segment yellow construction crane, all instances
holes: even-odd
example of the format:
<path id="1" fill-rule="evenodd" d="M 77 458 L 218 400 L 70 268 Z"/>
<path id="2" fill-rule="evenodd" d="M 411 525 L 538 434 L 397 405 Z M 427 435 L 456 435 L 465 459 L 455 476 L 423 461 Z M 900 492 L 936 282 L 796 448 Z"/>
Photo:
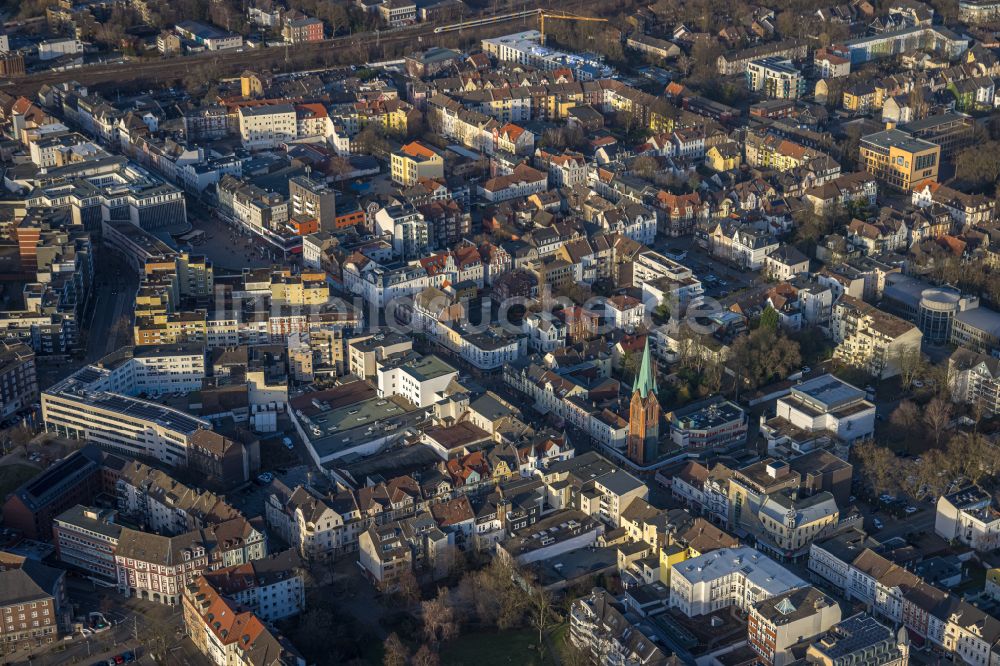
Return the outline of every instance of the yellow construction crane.
<path id="1" fill-rule="evenodd" d="M 608 19 L 591 17 L 580 16 L 563 12 L 557 13 L 553 13 L 539 12 L 540 28 L 540 42 L 543 46 L 546 42 L 545 23 L 545 18 L 554 19 L 593 22 L 608 22 Z"/>

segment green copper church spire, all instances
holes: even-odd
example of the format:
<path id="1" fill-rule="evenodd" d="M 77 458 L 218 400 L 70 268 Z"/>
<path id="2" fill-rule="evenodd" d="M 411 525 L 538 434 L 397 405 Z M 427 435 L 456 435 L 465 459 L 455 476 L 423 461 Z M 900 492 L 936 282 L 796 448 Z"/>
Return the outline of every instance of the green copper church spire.
<path id="1" fill-rule="evenodd" d="M 655 375 L 651 358 L 648 335 L 646 338 L 640 369 L 635 382 L 635 390 L 639 391 L 641 397 L 646 398 L 650 392 L 656 394 L 658 392 Z"/>

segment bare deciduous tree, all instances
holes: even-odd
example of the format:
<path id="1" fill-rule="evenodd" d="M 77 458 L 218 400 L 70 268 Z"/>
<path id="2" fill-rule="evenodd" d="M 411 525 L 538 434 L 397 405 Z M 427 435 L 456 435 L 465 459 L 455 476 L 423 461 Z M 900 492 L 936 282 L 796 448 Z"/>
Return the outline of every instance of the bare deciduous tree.
<path id="1" fill-rule="evenodd" d="M 386 639 L 384 643 L 384 647 L 383 666 L 405 666 L 409 658 L 409 652 L 405 645 L 396 633 L 392 632 Z"/>
<path id="2" fill-rule="evenodd" d="M 921 417 L 920 412 L 915 403 L 909 400 L 902 400 L 890 416 L 890 422 L 903 436 L 911 434 L 920 421 Z"/>
<path id="3" fill-rule="evenodd" d="M 940 449 L 930 449 L 923 454 L 918 470 L 920 485 L 929 496 L 937 497 L 945 493 L 952 479 L 949 460 L 946 455 Z"/>
<path id="4" fill-rule="evenodd" d="M 420 647 L 414 655 L 412 659 L 412 666 L 439 666 L 440 662 L 440 657 L 432 648 L 425 644 Z"/>
<path id="5" fill-rule="evenodd" d="M 860 468 L 860 472 L 868 487 L 876 494 L 887 492 L 895 489 L 896 485 L 895 471 L 896 467 L 896 458 L 890 450 L 871 441 L 865 441 L 853 446 L 853 454 Z"/>
<path id="6" fill-rule="evenodd" d="M 529 615 L 532 626 L 538 631 L 538 642 L 539 650 L 543 652 L 545 633 L 557 622 L 551 594 L 539 585 L 534 584 L 528 596 Z"/>
<path id="7" fill-rule="evenodd" d="M 933 434 L 936 447 L 940 446 L 940 440 L 951 419 L 952 413 L 951 403 L 939 397 L 934 397 L 927 405 L 924 410 L 923 418 L 923 422 Z"/>
<path id="8" fill-rule="evenodd" d="M 900 372 L 901 383 L 904 390 L 909 390 L 913 384 L 926 370 L 926 365 L 919 346 L 907 346 L 897 351 L 892 361 L 896 364 Z"/>
<path id="9" fill-rule="evenodd" d="M 413 605 L 421 600 L 421 592 L 419 584 L 412 570 L 407 570 L 402 573 L 397 580 L 396 595 L 409 605 Z"/>
<path id="10" fill-rule="evenodd" d="M 448 641 L 458 636 L 459 629 L 450 600 L 450 594 L 447 588 L 441 588 L 435 599 L 422 602 L 421 609 L 425 637 L 432 643 L 438 643 Z"/>

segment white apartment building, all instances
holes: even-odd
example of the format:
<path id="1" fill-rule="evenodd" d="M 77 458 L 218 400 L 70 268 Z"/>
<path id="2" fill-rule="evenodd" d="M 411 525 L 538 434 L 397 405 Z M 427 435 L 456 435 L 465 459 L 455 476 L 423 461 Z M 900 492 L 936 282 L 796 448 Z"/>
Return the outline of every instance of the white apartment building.
<path id="1" fill-rule="evenodd" d="M 742 266 L 754 270 L 760 270 L 763 266 L 767 256 L 778 249 L 780 244 L 774 237 L 766 233 L 748 228 L 737 230 L 731 240 L 731 257 L 733 261 Z"/>
<path id="2" fill-rule="evenodd" d="M 963 348 L 958 348 L 949 359 L 948 370 L 948 379 L 953 401 L 977 406 L 987 416 L 1000 413 L 1000 359 Z"/>
<path id="3" fill-rule="evenodd" d="M 909 355 L 920 354 L 922 332 L 914 324 L 848 295 L 844 295 L 833 308 L 832 325 L 833 340 L 838 344 L 834 351 L 834 357 L 875 377 L 886 379 L 899 374 Z"/>
<path id="4" fill-rule="evenodd" d="M 272 622 L 297 615 L 305 609 L 305 587 L 301 561 L 295 550 L 291 549 L 246 563 L 205 573 L 205 579 L 218 591 L 230 599 L 250 609 L 255 615 L 268 622 Z"/>
<path id="5" fill-rule="evenodd" d="M 548 187 L 548 174 L 537 170 L 525 164 L 520 164 L 509 174 L 497 176 L 486 181 L 477 187 L 479 194 L 487 201 L 491 203 L 497 203 L 508 200 L 525 198 L 537 193 L 544 192 Z"/>
<path id="6" fill-rule="evenodd" d="M 752 91 L 761 93 L 770 98 L 779 99 L 796 99 L 804 93 L 805 87 L 805 81 L 798 69 L 793 66 L 790 60 L 778 57 L 772 57 L 750 62 L 747 66 L 746 75 L 748 88 Z"/>
<path id="7" fill-rule="evenodd" d="M 276 105 L 252 107 L 241 107 L 238 112 L 240 135 L 244 147 L 250 150 L 272 149 L 285 142 L 294 140 L 297 136 L 297 119 L 294 106 L 290 104 L 280 104 Z"/>
<path id="8" fill-rule="evenodd" d="M 668 663 L 669 659 L 662 649 L 645 633 L 642 625 L 634 624 L 626 614 L 627 606 L 617 601 L 606 590 L 595 588 L 589 597 L 578 598 L 573 604 L 570 614 L 570 638 L 574 645 L 587 655 L 590 663 L 600 666 L 610 666 L 620 664 L 659 664 Z"/>
<path id="9" fill-rule="evenodd" d="M 522 334 L 509 334 L 498 328 L 489 328 L 481 332 L 467 332 L 460 328 L 441 324 L 436 329 L 436 335 L 439 341 L 474 366 L 482 370 L 496 370 L 518 359 L 527 352 L 527 337 Z"/>
<path id="10" fill-rule="evenodd" d="M 380 209 L 375 215 L 375 225 L 377 233 L 386 237 L 392 243 L 394 255 L 406 260 L 419 259 L 426 254 L 430 246 L 429 226 L 421 213 L 417 209 L 400 206 L 391 206 Z"/>
<path id="11" fill-rule="evenodd" d="M 951 494 L 938 498 L 935 522 L 935 533 L 949 541 L 955 540 L 980 552 L 988 552 L 1000 547 L 1000 512 L 992 494 L 974 486 L 969 486 Z"/>
<path id="12" fill-rule="evenodd" d="M 634 297 L 626 295 L 619 295 L 608 298 L 605 302 L 604 312 L 610 323 L 617 329 L 632 330 L 642 325 L 646 314 L 646 308 L 643 302 Z"/>
<path id="13" fill-rule="evenodd" d="M 673 497 L 682 501 L 689 508 L 716 524 L 724 526 L 728 524 L 730 508 L 729 503 L 729 478 L 732 473 L 730 469 L 721 463 L 715 463 L 711 469 L 697 462 L 687 462 L 684 468 L 670 479 L 671 493 Z"/>
<path id="14" fill-rule="evenodd" d="M 329 558 L 338 553 L 357 549 L 359 534 L 367 528 L 367 522 L 363 520 L 353 494 L 345 490 L 332 497 L 322 495 L 313 489 L 300 486 L 293 491 L 279 485 L 268 497 L 265 506 L 265 517 L 268 524 L 282 540 L 289 544 L 306 560 L 321 560 Z"/>
<path id="15" fill-rule="evenodd" d="M 349 261 L 343 266 L 343 280 L 346 291 L 362 297 L 372 307 L 383 308 L 395 299 L 411 297 L 431 286 L 440 287 L 445 278 L 444 274 L 429 275 L 426 269 L 417 262 L 399 267 L 387 268 L 370 261 L 362 265 Z"/>
<path id="16" fill-rule="evenodd" d="M 586 184 L 588 176 L 588 166 L 585 158 L 581 153 L 565 152 L 558 154 L 552 154 L 540 149 L 535 152 L 535 161 L 538 166 L 547 170 L 552 187 L 570 187 Z"/>
<path id="17" fill-rule="evenodd" d="M 633 259 L 632 267 L 633 275 L 633 285 L 643 285 L 643 299 L 653 299 L 657 305 L 666 300 L 672 313 L 682 315 L 693 300 L 704 295 L 704 288 L 701 282 L 689 268 L 653 250 L 647 250 L 636 255 Z"/>
<path id="18" fill-rule="evenodd" d="M 442 399 L 448 386 L 458 375 L 458 370 L 446 363 L 439 357 L 433 354 L 422 356 L 414 353 L 402 359 L 388 359 L 379 364 L 376 372 L 379 397 L 387 397 L 395 395 L 402 396 L 417 407 L 427 407 Z"/>
<path id="19" fill-rule="evenodd" d="M 741 612 L 748 613 L 754 604 L 793 589 L 805 586 L 806 582 L 755 549 L 745 546 L 738 548 L 724 548 L 674 565 L 671 570 L 670 581 L 670 606 L 676 608 L 689 617 L 701 616 L 735 605 Z"/>
<path id="20" fill-rule="evenodd" d="M 562 321 L 549 313 L 544 312 L 540 313 L 531 313 L 526 316 L 523 325 L 523 329 L 527 337 L 529 350 L 545 353 L 551 352 L 560 347 L 565 346 L 567 335 L 567 327 Z"/>

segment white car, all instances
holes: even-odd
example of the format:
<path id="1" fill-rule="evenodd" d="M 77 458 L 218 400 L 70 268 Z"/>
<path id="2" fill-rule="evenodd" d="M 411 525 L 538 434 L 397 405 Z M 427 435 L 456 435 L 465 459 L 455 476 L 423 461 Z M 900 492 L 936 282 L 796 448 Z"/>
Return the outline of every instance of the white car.
<path id="1" fill-rule="evenodd" d="M 880 519 L 876 518 L 874 518 L 872 522 L 875 529 L 881 529 L 883 528 L 883 524 Z"/>
<path id="2" fill-rule="evenodd" d="M 919 510 L 914 506 L 907 506 L 904 512 L 908 515 L 912 514 L 917 512 Z"/>
<path id="3" fill-rule="evenodd" d="M 288 437 L 284 437 L 282 440 L 283 445 L 289 450 L 293 450 L 294 448 L 294 444 L 292 440 Z"/>

